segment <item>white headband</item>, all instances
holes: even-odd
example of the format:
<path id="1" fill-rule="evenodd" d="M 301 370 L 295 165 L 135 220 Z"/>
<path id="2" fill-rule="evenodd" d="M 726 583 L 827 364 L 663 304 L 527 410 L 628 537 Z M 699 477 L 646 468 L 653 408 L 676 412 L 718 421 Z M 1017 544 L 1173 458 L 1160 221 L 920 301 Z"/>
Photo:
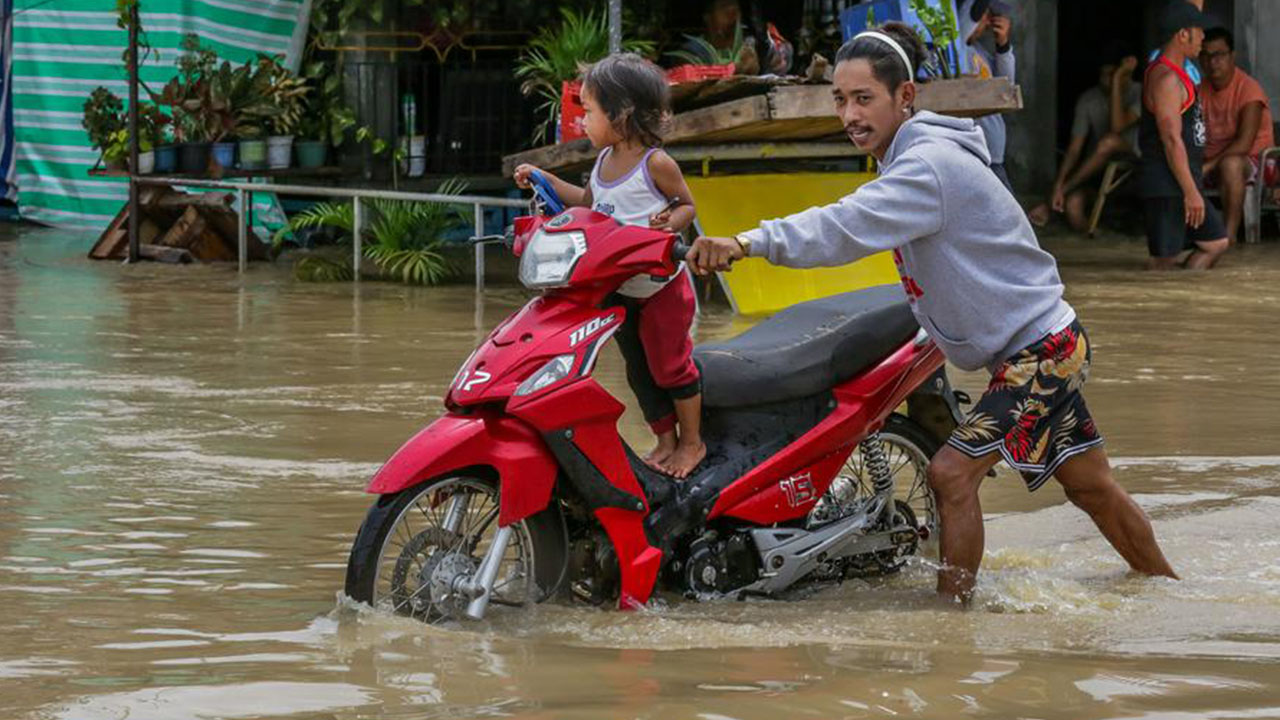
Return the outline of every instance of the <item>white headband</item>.
<path id="1" fill-rule="evenodd" d="M 897 54 L 901 59 L 907 70 L 907 80 L 912 81 L 915 79 L 914 70 L 906 52 L 902 46 L 894 39 L 888 35 L 877 31 L 864 31 L 854 37 L 854 41 L 866 37 L 876 39 L 890 46 Z"/>

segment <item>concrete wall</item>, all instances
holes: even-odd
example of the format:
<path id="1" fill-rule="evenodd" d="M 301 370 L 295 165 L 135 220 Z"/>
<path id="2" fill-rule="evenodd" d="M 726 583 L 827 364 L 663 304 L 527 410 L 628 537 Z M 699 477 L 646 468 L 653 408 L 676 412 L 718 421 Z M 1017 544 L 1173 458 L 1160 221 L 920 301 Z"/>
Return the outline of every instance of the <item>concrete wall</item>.
<path id="1" fill-rule="evenodd" d="M 1236 0 L 1234 18 L 1234 31 L 1236 38 L 1237 61 L 1239 65 L 1256 78 L 1269 96 L 1274 119 L 1280 119 L 1280 35 L 1276 34 L 1280 26 L 1280 3 L 1275 0 Z"/>
<path id="2" fill-rule="evenodd" d="M 1017 194 L 1044 194 L 1052 184 L 1057 165 L 1056 141 L 1057 95 L 1058 10 L 1055 0 L 1019 0 L 1015 14 L 1014 51 L 1017 56 L 1017 83 L 1021 86 L 1024 108 L 1021 112 L 1007 114 L 1008 140 L 1005 163 Z"/>

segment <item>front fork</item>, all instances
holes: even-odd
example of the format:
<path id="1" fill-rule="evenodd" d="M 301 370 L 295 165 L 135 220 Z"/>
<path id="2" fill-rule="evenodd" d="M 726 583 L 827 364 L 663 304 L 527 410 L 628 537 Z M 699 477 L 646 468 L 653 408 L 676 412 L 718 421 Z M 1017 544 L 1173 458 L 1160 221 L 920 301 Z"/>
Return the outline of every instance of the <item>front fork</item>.
<path id="1" fill-rule="evenodd" d="M 487 609 L 499 568 L 510 542 L 513 530 L 511 525 L 499 527 L 489 548 L 473 575 L 464 580 L 458 590 L 471 598 L 465 614 L 474 621 L 482 619 Z M 442 525 L 444 530 L 450 534 L 458 534 L 468 510 L 470 501 L 470 493 L 454 493 L 450 499 Z"/>
<path id="2" fill-rule="evenodd" d="M 461 589 L 472 598 L 466 610 L 466 615 L 473 620 L 479 620 L 483 618 L 492 595 L 492 591 L 502 560 L 505 555 L 513 534 L 513 525 L 500 526 L 487 552 L 474 574 Z"/>

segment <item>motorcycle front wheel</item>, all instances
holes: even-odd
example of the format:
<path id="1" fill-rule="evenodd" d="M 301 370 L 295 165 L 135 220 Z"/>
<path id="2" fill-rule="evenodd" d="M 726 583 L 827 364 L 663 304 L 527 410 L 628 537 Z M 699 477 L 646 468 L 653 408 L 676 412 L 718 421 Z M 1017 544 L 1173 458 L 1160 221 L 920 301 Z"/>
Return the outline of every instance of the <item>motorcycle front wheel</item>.
<path id="1" fill-rule="evenodd" d="M 479 477 L 453 476 L 431 480 L 392 495 L 381 496 L 370 509 L 354 541 L 348 563 L 345 590 L 351 598 L 380 609 L 433 624 L 463 619 L 471 596 L 461 590 L 472 581 L 498 530 L 499 494 L 496 483 Z M 545 510 L 513 525 L 513 533 L 500 562 L 487 613 L 530 606 L 554 595 L 567 571 L 567 533 L 558 505 L 553 501 Z"/>

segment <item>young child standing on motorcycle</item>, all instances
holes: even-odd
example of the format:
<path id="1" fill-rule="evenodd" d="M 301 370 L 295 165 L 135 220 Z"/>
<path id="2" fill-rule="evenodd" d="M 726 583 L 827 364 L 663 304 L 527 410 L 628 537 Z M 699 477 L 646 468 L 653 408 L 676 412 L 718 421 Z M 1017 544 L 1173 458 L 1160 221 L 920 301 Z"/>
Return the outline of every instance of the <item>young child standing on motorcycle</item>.
<path id="1" fill-rule="evenodd" d="M 540 171 L 567 205 L 590 207 L 625 224 L 642 225 L 679 233 L 691 224 L 696 214 L 691 194 L 676 162 L 660 148 L 662 127 L 669 114 L 669 89 L 659 68 L 635 54 L 616 54 L 599 61 L 584 72 L 582 90 L 585 132 L 595 148 L 602 148 L 586 186 L 579 187 L 527 163 L 519 165 L 513 175 L 518 186 L 528 188 L 531 172 Z M 636 275 L 619 288 L 614 299 L 627 310 L 626 322 L 617 335 L 625 361 L 628 381 L 658 442 L 644 459 L 651 467 L 685 479 L 707 454 L 701 435 L 701 382 L 692 358 L 691 327 L 696 307 L 691 278 L 682 266 L 669 280 Z"/>

